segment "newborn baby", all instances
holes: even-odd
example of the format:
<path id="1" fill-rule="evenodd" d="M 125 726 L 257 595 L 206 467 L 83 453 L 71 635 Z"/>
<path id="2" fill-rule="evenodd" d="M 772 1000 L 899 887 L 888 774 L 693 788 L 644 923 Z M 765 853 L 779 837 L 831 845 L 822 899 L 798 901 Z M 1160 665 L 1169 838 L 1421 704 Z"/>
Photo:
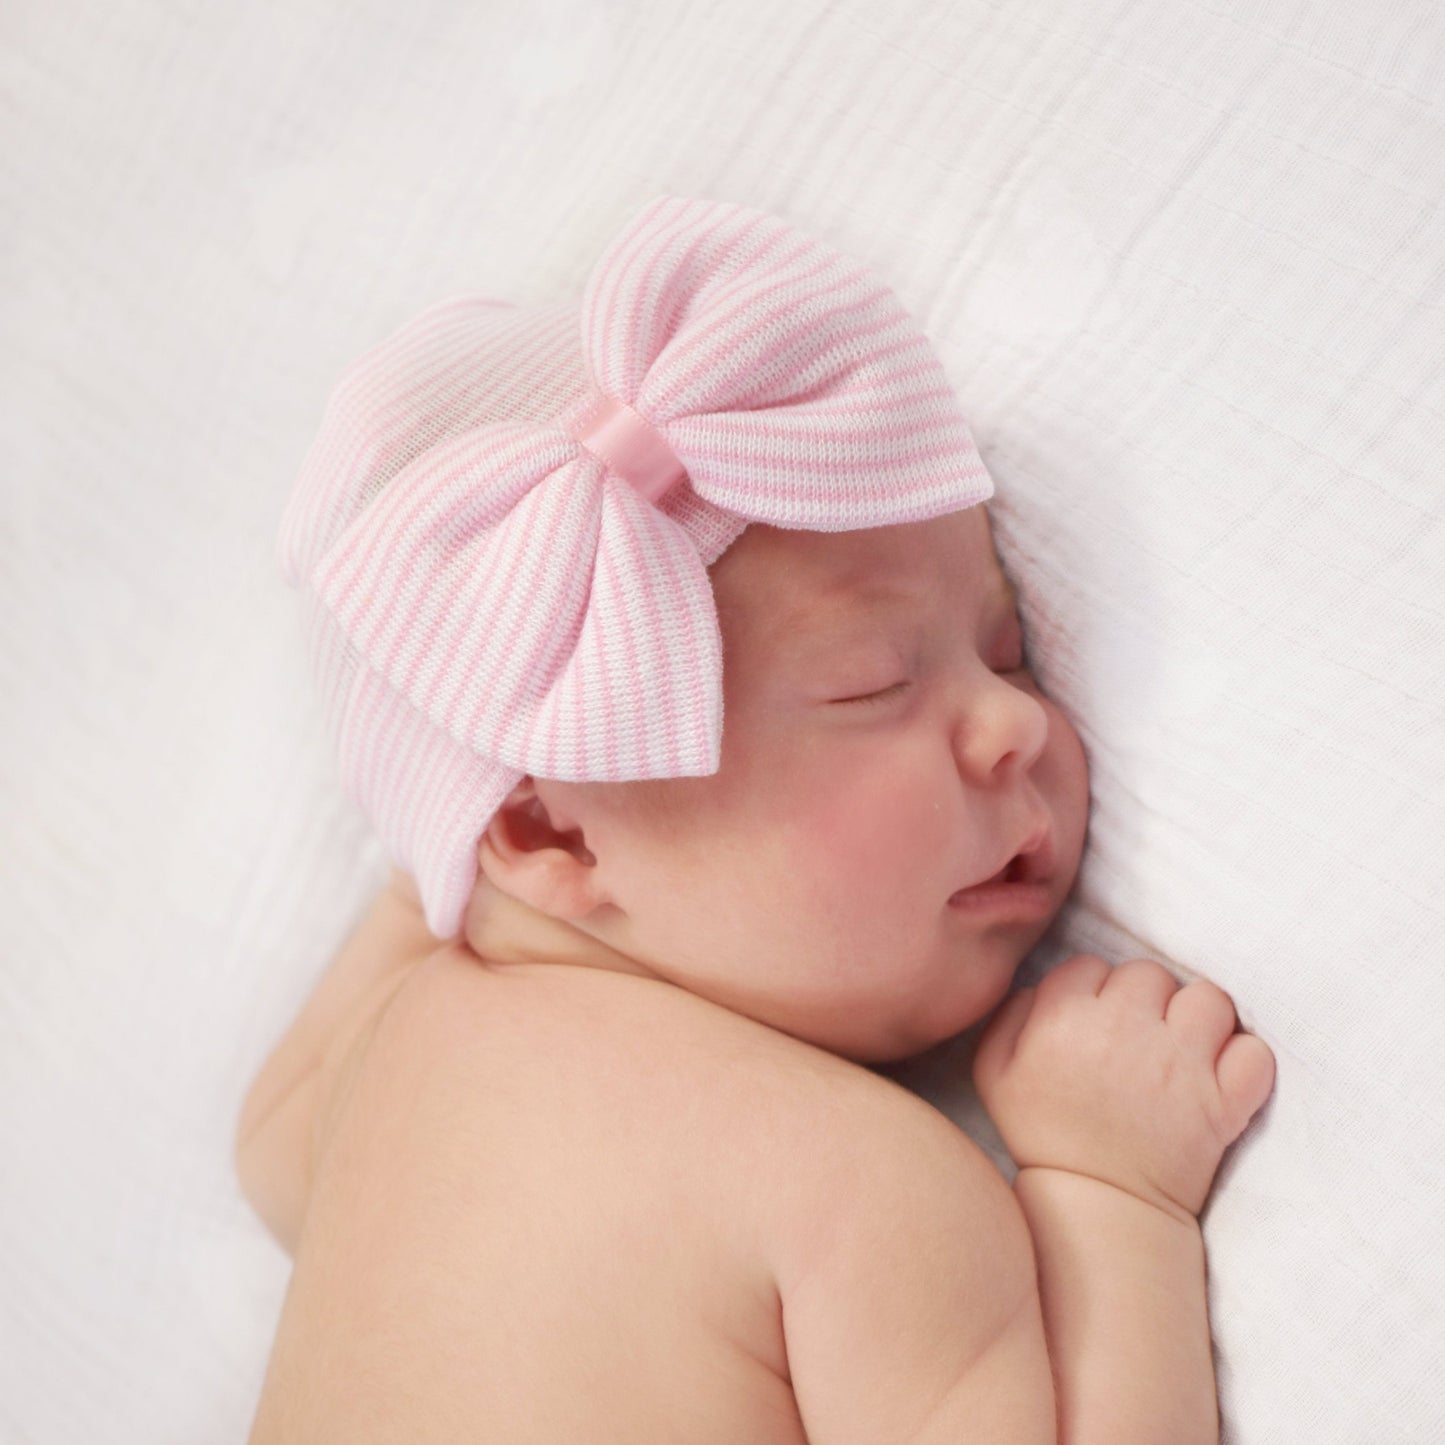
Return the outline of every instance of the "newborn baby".
<path id="1" fill-rule="evenodd" d="M 716 757 L 697 766 L 682 727 L 653 752 L 617 722 L 645 678 L 675 679 L 682 712 L 705 690 L 709 636 L 648 610 L 687 581 L 651 593 L 641 544 L 593 562 L 577 620 L 557 624 L 546 582 L 573 544 L 561 523 L 529 532 L 548 572 L 511 576 L 507 591 L 551 619 L 530 643 L 522 621 L 506 636 L 490 686 L 507 701 L 487 743 L 431 672 L 460 655 L 454 639 L 398 668 L 341 602 L 347 570 L 335 563 L 315 591 L 352 631 L 313 650 L 333 703 L 346 776 L 403 863 L 252 1086 L 239 1128 L 238 1169 L 248 1197 L 295 1260 L 252 1441 L 730 1442 L 1185 1441 L 1218 1439 L 1199 1215 L 1220 1158 L 1272 1089 L 1273 1059 L 1210 983 L 1179 987 L 1158 963 L 1077 956 L 1009 998 L 1012 975 L 1070 894 L 1087 829 L 1087 767 L 1077 733 L 1028 672 L 1015 598 L 997 559 L 971 441 L 957 442 L 955 491 L 899 517 L 887 511 L 918 464 L 917 438 L 868 457 L 867 501 L 833 527 L 782 513 L 724 528 L 706 452 L 642 385 L 603 431 L 595 398 L 566 424 L 565 505 L 605 492 L 627 524 L 579 529 L 600 539 L 667 526 L 691 538 L 714 612 L 720 707 Z M 594 303 L 652 236 L 672 339 L 709 299 L 694 263 L 720 234 L 736 247 L 712 317 L 777 284 L 779 243 L 813 277 L 836 253 L 742 207 L 669 199 L 649 207 L 599 268 Z M 1020 1170 L 1012 1188 L 964 1134 L 926 1102 L 864 1066 L 917 1054 L 999 1007 L 976 1052 L 975 1083 Z M 609 588 L 680 647 L 644 669 L 617 644 L 589 669 L 547 652 L 559 630 L 582 652 Z M 795 351 L 798 405 L 841 416 L 864 368 L 854 347 L 826 384 Z M 475 795 L 480 826 L 428 849 L 445 801 Z M 418 535 L 423 522 L 375 521 L 376 487 L 356 483 L 373 558 L 378 536 Z M 564 744 L 602 715 L 613 740 L 584 766 Z M 349 522 L 338 489 L 305 512 L 334 538 Z M 424 488 L 432 453 L 397 443 L 393 463 Z M 381 386 L 377 357 L 352 373 L 349 407 Z M 374 588 L 359 590 L 376 616 L 422 606 L 402 588 L 380 609 Z M 427 768 L 387 772 L 409 737 Z M 381 678 L 407 692 L 407 707 L 384 710 Z M 670 471 L 656 433 L 674 443 L 687 480 Z M 454 539 L 502 515 L 476 506 Z M 674 705 L 649 694 L 638 729 Z M 585 722 L 549 703 L 573 690 Z M 743 235 L 771 241 L 739 262 Z M 551 693 L 524 680 L 551 666 Z M 550 773 L 527 758 L 572 758 Z"/>

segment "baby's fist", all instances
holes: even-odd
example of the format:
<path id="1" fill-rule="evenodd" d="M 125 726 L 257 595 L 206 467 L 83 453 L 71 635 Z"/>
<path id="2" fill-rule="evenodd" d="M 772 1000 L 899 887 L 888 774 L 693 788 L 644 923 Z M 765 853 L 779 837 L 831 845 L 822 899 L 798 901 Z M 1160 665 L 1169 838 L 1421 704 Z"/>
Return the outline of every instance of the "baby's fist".
<path id="1" fill-rule="evenodd" d="M 1020 990 L 1002 1006 L 980 1041 L 974 1064 L 974 1084 L 1017 1164 L 1065 1169 L 1104 1180 L 1165 1208 L 1198 1215 L 1224 1151 L 1268 1097 L 1274 1082 L 1274 1057 L 1263 1041 L 1237 1030 L 1233 1002 L 1216 986 L 1203 980 L 1183 987 L 1155 960 L 1135 959 L 1113 968 L 1095 955 L 1075 955 L 1048 974 L 1036 988 Z"/>

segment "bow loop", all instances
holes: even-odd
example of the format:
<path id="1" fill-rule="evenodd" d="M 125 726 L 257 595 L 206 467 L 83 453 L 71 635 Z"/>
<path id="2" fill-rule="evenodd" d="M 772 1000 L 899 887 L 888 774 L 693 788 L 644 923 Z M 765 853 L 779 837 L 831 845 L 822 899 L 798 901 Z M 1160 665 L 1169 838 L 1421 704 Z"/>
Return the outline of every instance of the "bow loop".
<path id="1" fill-rule="evenodd" d="M 866 268 L 772 215 L 729 204 L 665 196 L 646 207 L 600 259 L 585 288 L 582 310 L 583 351 L 596 387 L 647 417 L 682 463 L 693 490 L 708 503 L 745 519 L 788 528 L 835 531 L 921 520 L 985 500 L 993 488 L 941 363 L 918 324 L 884 283 Z"/>
<path id="2" fill-rule="evenodd" d="M 367 664 L 432 723 L 464 746 L 529 774 L 566 779 L 682 775 L 715 770 L 720 742 L 720 701 L 708 684 L 720 667 L 720 644 L 706 571 L 684 532 L 578 445 L 550 434 L 500 424 L 464 435 L 420 459 L 343 533 L 316 571 L 315 592 Z M 678 697 L 705 702 L 678 708 Z"/>

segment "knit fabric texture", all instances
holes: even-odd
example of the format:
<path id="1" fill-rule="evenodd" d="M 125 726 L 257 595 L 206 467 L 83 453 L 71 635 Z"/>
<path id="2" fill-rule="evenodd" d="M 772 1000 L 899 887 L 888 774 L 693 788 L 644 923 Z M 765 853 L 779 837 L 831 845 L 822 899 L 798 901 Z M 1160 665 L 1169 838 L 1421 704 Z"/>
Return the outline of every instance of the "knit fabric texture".
<path id="1" fill-rule="evenodd" d="M 366 812 L 397 866 L 415 876 L 430 931 L 444 940 L 459 932 L 477 875 L 476 840 L 522 777 L 618 781 L 716 772 L 722 728 L 722 644 L 707 569 L 749 524 L 838 532 L 926 519 L 985 501 L 994 489 L 935 351 L 891 290 L 869 270 L 779 217 L 731 203 L 664 195 L 643 207 L 601 255 L 578 303 L 526 308 L 469 293 L 435 304 L 357 360 L 336 383 L 282 520 L 277 557 L 284 578 L 302 593 L 310 656 L 344 784 Z"/>

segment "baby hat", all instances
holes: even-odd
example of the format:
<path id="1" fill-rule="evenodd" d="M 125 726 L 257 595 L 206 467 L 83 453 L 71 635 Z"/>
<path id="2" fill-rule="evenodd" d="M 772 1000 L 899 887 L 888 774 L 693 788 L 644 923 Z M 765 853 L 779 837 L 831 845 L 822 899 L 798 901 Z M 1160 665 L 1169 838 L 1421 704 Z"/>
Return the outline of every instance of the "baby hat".
<path id="1" fill-rule="evenodd" d="M 710 774 L 720 766 L 723 650 L 707 568 L 750 523 L 835 532 L 921 520 L 984 502 L 994 489 L 936 353 L 891 290 L 866 268 L 776 216 L 728 202 L 663 195 L 643 207 L 602 251 L 577 301 L 528 308 L 469 293 L 436 303 L 356 360 L 335 383 L 283 517 L 276 560 L 303 600 L 308 653 L 344 786 L 363 808 L 396 864 L 415 878 L 429 929 L 442 940 L 458 934 L 476 879 L 478 841 L 498 807 L 522 777 L 600 781 Z"/>

